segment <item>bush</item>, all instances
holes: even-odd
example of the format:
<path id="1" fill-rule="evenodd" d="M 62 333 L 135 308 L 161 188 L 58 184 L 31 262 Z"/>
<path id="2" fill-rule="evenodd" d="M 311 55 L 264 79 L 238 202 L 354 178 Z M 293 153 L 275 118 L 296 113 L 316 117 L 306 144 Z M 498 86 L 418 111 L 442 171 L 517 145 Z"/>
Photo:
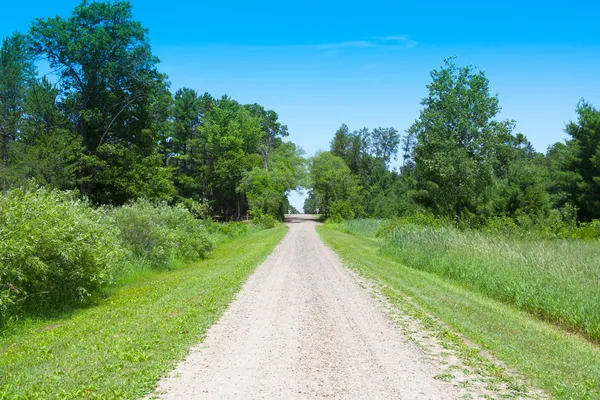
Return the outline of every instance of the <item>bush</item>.
<path id="1" fill-rule="evenodd" d="M 329 208 L 328 213 L 328 217 L 332 222 L 339 223 L 346 219 L 352 219 L 355 217 L 355 213 L 349 201 L 345 200 L 337 200 L 332 202 Z"/>
<path id="2" fill-rule="evenodd" d="M 267 214 L 259 214 L 254 217 L 253 222 L 256 225 L 263 229 L 270 229 L 274 228 L 277 224 L 277 220 L 274 216 Z"/>
<path id="3" fill-rule="evenodd" d="M 23 309 L 47 309 L 72 304 L 83 303 L 113 279 L 115 266 L 127 255 L 117 237 L 118 232 L 107 221 L 108 217 L 105 209 L 92 209 L 86 201 L 79 200 L 74 193 L 35 188 L 31 189 L 15 189 L 0 197 L 0 326 Z"/>
<path id="4" fill-rule="evenodd" d="M 221 237 L 230 239 L 239 237 L 247 234 L 248 230 L 248 224 L 241 222 L 236 222 L 234 221 L 225 223 L 212 221 L 208 219 L 202 220 L 202 224 L 207 231 L 214 237 Z"/>
<path id="5" fill-rule="evenodd" d="M 588 223 L 583 223 L 578 226 L 580 227 L 575 228 L 572 233 L 572 237 L 576 239 L 589 240 L 595 240 L 600 239 L 600 220 L 595 220 Z"/>
<path id="6" fill-rule="evenodd" d="M 153 267 L 167 267 L 177 261 L 187 262 L 205 258 L 216 247 L 203 221 L 197 219 L 182 205 L 171 207 L 164 203 L 154 204 L 147 200 L 139 200 L 122 207 L 113 209 L 114 222 L 118 230 L 119 237 L 126 247 L 137 260 L 148 263 Z"/>

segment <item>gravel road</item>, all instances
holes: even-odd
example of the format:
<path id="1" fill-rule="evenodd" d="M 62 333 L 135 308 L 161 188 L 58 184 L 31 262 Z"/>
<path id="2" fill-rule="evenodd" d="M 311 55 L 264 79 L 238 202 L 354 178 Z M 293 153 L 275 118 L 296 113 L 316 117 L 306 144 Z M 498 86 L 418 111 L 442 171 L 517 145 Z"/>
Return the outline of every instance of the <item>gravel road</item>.
<path id="1" fill-rule="evenodd" d="M 451 384 L 433 378 L 439 372 L 436 366 L 427 361 L 416 346 L 407 340 L 391 322 L 379 303 L 370 297 L 329 248 L 322 243 L 315 230 L 316 223 L 307 216 L 298 216 L 289 220 L 289 233 L 264 263 L 255 271 L 219 322 L 209 329 L 205 342 L 196 347 L 171 375 L 160 382 L 157 395 L 163 399 L 308 399 L 316 398 L 357 399 L 454 399 L 460 396 Z"/>

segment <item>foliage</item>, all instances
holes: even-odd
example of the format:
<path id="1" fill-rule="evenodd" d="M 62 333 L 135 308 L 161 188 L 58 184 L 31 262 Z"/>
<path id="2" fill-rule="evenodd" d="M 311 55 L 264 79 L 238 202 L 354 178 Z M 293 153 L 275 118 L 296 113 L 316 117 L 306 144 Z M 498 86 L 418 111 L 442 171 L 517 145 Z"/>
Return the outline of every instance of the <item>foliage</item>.
<path id="1" fill-rule="evenodd" d="M 77 199 L 74 193 L 38 188 L 8 190 L 6 195 L 0 197 L 0 325 L 21 310 L 34 310 L 38 311 L 83 303 L 112 281 L 117 266 L 127 255 L 117 238 L 118 234 L 105 210 L 91 208 L 87 202 Z"/>
<path id="2" fill-rule="evenodd" d="M 473 206 L 479 194 L 489 186 L 492 180 L 492 172 L 490 160 L 494 142 L 500 134 L 510 132 L 513 124 L 508 121 L 500 123 L 492 120 L 500 110 L 498 98 L 489 94 L 489 83 L 484 73 L 469 66 L 458 68 L 451 58 L 445 60 L 445 66 L 432 72 L 432 83 L 428 85 L 429 95 L 420 103 L 424 106 L 419 118 L 408 131 L 417 139 L 414 154 L 416 173 L 424 182 L 429 182 L 429 202 L 436 211 L 447 214 L 450 210 L 448 206 L 453 207 L 456 214 L 460 218 L 464 206 Z"/>
<path id="3" fill-rule="evenodd" d="M 154 392 L 158 380 L 169 372 L 188 354 L 190 346 L 196 344 L 210 326 L 217 321 L 248 277 L 285 235 L 287 228 L 281 225 L 276 229 L 257 232 L 220 245 L 211 258 L 186 267 L 170 271 L 155 271 L 142 279 L 116 289 L 108 297 L 97 304 L 77 312 L 55 316 L 51 319 L 27 320 L 0 335 L 0 375 L 2 379 L 0 398 L 21 399 L 77 398 L 124 399 L 142 398 Z"/>
<path id="4" fill-rule="evenodd" d="M 432 334 L 442 339 L 451 337 L 460 343 L 466 341 L 461 346 L 463 355 L 468 357 L 468 365 L 480 374 L 491 372 L 493 376 L 501 377 L 502 385 L 509 384 L 514 371 L 520 372 L 552 396 L 562 399 L 594 399 L 600 397 L 600 350 L 597 345 L 578 335 L 566 332 L 560 327 L 546 323 L 533 316 L 489 298 L 447 278 L 406 266 L 401 260 L 392 255 L 380 253 L 380 242 L 358 234 L 350 235 L 330 229 L 326 225 L 317 229 L 323 240 L 342 257 L 344 263 L 368 279 L 380 283 L 382 292 L 393 305 L 433 330 Z M 470 362 L 479 360 L 490 361 L 488 352 L 511 369 L 507 376 L 505 367 L 497 365 L 490 367 Z M 470 246 L 470 254 L 478 252 L 478 248 Z M 521 392 L 516 392 L 516 397 L 524 397 L 528 394 Z M 467 263 L 471 255 L 462 258 Z M 515 386 L 507 385 L 523 390 L 523 386 Z M 477 347 L 485 349 L 481 354 Z M 570 253 L 574 257 L 580 257 L 574 253 Z"/>
<path id="5" fill-rule="evenodd" d="M 84 2 L 75 8 L 71 17 L 67 19 L 60 17 L 36 20 L 30 29 L 32 51 L 47 60 L 59 78 L 58 84 L 61 92 L 61 107 L 80 136 L 85 156 L 80 165 L 79 172 L 82 194 L 89 196 L 95 201 L 121 204 L 131 199 L 123 189 L 114 185 L 114 179 L 133 166 L 140 164 L 144 170 L 150 169 L 146 176 L 151 176 L 162 166 L 158 163 L 151 165 L 151 155 L 156 149 L 158 138 L 150 129 L 149 100 L 161 90 L 163 78 L 156 69 L 157 59 L 152 55 L 146 31 L 141 24 L 132 20 L 131 6 L 128 2 Z M 165 186 L 160 184 L 152 189 L 156 190 Z"/>
<path id="6" fill-rule="evenodd" d="M 114 222 L 119 231 L 119 238 L 138 261 L 147 263 L 153 267 L 168 267 L 177 261 L 188 262 L 205 258 L 215 249 L 215 244 L 201 220 L 197 220 L 186 208 L 180 205 L 171 207 L 164 203 L 154 204 L 147 200 L 142 199 L 113 210 Z"/>
<path id="7" fill-rule="evenodd" d="M 277 226 L 277 219 L 271 215 L 269 214 L 260 214 L 255 216 L 253 220 L 254 224 L 258 226 L 263 229 L 271 229 Z"/>
<path id="8" fill-rule="evenodd" d="M 600 250 L 598 242 L 583 242 L 560 239 L 552 241 L 519 238 L 512 235 L 498 234 L 491 235 L 471 230 L 460 230 L 448 224 L 438 224 L 434 219 L 419 224 L 407 220 L 383 226 L 378 234 L 386 239 L 381 251 L 411 267 L 421 269 L 458 282 L 466 287 L 480 292 L 490 297 L 512 304 L 534 315 L 538 315 L 567 327 L 584 333 L 595 340 L 600 341 L 600 306 L 595 299 L 600 295 L 597 283 L 600 272 L 597 261 Z"/>
<path id="9" fill-rule="evenodd" d="M 551 170 L 553 174 L 553 187 L 559 206 L 567 202 L 578 208 L 578 216 L 581 221 L 587 221 L 600 218 L 600 111 L 588 103 L 582 100 L 577 107 L 578 120 L 567 125 L 566 132 L 572 137 L 563 144 L 559 142 L 549 150 L 549 157 L 551 164 Z"/>
<path id="10" fill-rule="evenodd" d="M 1 163 L 0 178 L 2 182 L 2 193 L 6 192 L 11 177 L 8 169 L 10 148 L 19 138 L 25 111 L 25 103 L 28 89 L 34 75 L 34 68 L 31 55 L 27 48 L 27 43 L 24 36 L 20 34 L 14 34 L 11 36 L 3 39 L 0 49 L 0 142 Z"/>
<path id="11" fill-rule="evenodd" d="M 300 184 L 305 180 L 305 162 L 301 155 L 302 151 L 292 143 L 285 143 L 269 154 L 268 170 L 258 165 L 244 175 L 244 179 L 238 188 L 238 192 L 246 193 L 251 213 L 255 216 L 268 214 L 282 220 L 288 209 L 287 196 L 291 190 L 297 189 Z"/>
<path id="12" fill-rule="evenodd" d="M 334 155 L 330 152 L 322 152 L 313 157 L 310 162 L 310 176 L 312 183 L 312 194 L 316 201 L 317 209 L 327 217 L 332 217 L 338 220 L 346 218 L 352 218 L 357 214 L 361 213 L 360 205 L 358 200 L 359 192 L 359 188 L 357 180 L 353 175 L 343 159 Z"/>

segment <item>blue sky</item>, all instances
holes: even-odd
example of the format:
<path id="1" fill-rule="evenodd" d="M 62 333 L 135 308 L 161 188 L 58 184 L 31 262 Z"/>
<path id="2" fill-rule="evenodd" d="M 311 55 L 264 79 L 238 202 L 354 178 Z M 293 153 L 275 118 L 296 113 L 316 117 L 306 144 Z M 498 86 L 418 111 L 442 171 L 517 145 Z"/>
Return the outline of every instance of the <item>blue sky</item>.
<path id="1" fill-rule="evenodd" d="M 290 130 L 290 139 L 312 154 L 319 149 L 326 149 L 337 127 L 345 122 L 352 129 L 393 126 L 403 133 L 418 116 L 421 98 L 425 96 L 430 71 L 440 65 L 445 57 L 456 54 L 458 65 L 473 64 L 485 70 L 493 92 L 497 92 L 503 109 L 500 117 L 517 120 L 517 131 L 525 134 L 539 151 L 565 138 L 564 124 L 575 117 L 574 109 L 578 100 L 584 98 L 600 108 L 600 31 L 598 27 L 599 1 L 533 1 L 471 2 L 454 1 L 404 2 L 395 1 L 343 2 L 339 1 L 267 2 L 218 2 L 133 0 L 134 17 L 149 29 L 154 52 L 162 61 L 161 70 L 169 75 L 173 90 L 185 86 L 217 96 L 226 94 L 243 103 L 256 102 L 277 111 Z M 59 2 L 32 0 L 3 4 L 0 16 L 0 38 L 16 30 L 25 31 L 35 17 L 66 16 L 79 1 L 64 0 Z M 291 201 L 301 208 L 302 197 L 294 195 Z"/>

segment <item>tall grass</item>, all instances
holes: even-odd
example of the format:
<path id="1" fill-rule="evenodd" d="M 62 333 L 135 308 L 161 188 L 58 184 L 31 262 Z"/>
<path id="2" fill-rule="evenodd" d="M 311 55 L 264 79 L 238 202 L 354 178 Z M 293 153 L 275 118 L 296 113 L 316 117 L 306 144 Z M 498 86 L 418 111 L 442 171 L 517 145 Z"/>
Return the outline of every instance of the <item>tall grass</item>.
<path id="1" fill-rule="evenodd" d="M 411 267 L 433 273 L 457 282 L 466 287 L 515 306 L 535 315 L 584 334 L 600 343 L 600 243 L 596 241 L 562 240 L 537 240 L 517 239 L 501 235 L 487 234 L 475 231 L 462 231 L 452 227 L 435 227 L 410 224 L 400 224 L 386 234 L 382 243 L 381 252 Z"/>
<path id="2" fill-rule="evenodd" d="M 328 223 L 328 225 L 333 227 L 346 233 L 368 237 L 375 238 L 378 232 L 381 228 L 385 221 L 386 220 L 380 219 L 356 219 L 352 220 L 347 220 L 341 223 Z"/>

